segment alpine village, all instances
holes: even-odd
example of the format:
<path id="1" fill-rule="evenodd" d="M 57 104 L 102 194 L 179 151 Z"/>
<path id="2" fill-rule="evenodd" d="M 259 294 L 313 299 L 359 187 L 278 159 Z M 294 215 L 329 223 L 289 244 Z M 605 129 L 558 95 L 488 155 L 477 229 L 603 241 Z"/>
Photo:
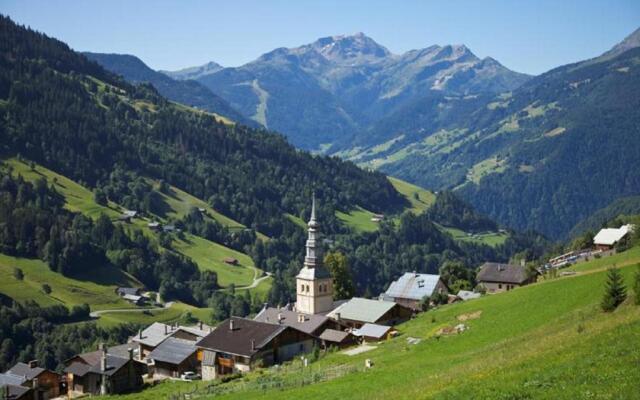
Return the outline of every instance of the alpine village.
<path id="1" fill-rule="evenodd" d="M 464 45 L 438 45 L 396 54 L 364 34 L 329 36 L 299 47 L 280 47 L 240 66 L 224 67 L 214 62 L 173 71 L 154 70 L 134 55 L 80 52 L 36 27 L 25 26 L 19 9 L 55 6 L 31 1 L 0 6 L 0 400 L 33 400 L 86 398 L 176 400 L 199 399 L 640 399 L 640 28 L 609 44 L 606 53 L 534 75 L 512 71 L 491 57 L 480 58 Z M 59 5 L 77 8 L 81 2 L 68 1 Z M 640 17 L 637 3 L 628 12 Z M 186 3 L 196 9 L 206 3 Z"/>

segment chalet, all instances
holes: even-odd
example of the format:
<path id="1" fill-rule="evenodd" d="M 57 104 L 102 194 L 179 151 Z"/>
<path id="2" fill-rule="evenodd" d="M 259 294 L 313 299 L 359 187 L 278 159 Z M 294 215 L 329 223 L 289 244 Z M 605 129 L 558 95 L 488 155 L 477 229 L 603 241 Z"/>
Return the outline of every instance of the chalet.
<path id="1" fill-rule="evenodd" d="M 146 298 L 143 296 L 129 294 L 125 294 L 122 298 L 127 301 L 135 305 L 140 306 L 145 304 Z"/>
<path id="2" fill-rule="evenodd" d="M 237 266 L 239 265 L 239 261 L 236 258 L 228 257 L 223 259 L 224 263 L 228 264 L 229 265 Z"/>
<path id="3" fill-rule="evenodd" d="M 201 368 L 203 380 L 211 380 L 223 375 L 240 372 L 249 372 L 257 366 L 268 366 L 289 360 L 299 354 L 310 352 L 316 339 L 310 335 L 286 325 L 265 323 L 243 318 L 232 317 L 223 322 L 214 330 L 196 344 L 198 348 L 198 358 L 202 364 Z"/>
<path id="4" fill-rule="evenodd" d="M 327 314 L 327 316 L 341 323 L 354 328 L 359 328 L 367 323 L 372 323 L 392 326 L 410 319 L 413 313 L 410 309 L 395 302 L 380 300 L 373 300 L 362 298 L 352 298 Z"/>
<path id="5" fill-rule="evenodd" d="M 356 338 L 351 332 L 339 330 L 328 328 L 321 333 L 319 337 L 322 346 L 326 349 L 332 347 L 342 348 L 350 346 L 356 343 Z"/>
<path id="6" fill-rule="evenodd" d="M 535 277 L 528 276 L 527 272 L 523 266 L 514 265 L 491 262 L 487 262 L 481 266 L 477 276 L 477 282 L 481 285 L 490 293 L 494 293 L 512 290 L 517 287 L 526 285 L 535 281 Z"/>
<path id="7" fill-rule="evenodd" d="M 152 230 L 153 231 L 158 231 L 161 229 L 161 225 L 159 222 L 153 221 L 154 222 L 150 222 L 147 224 L 148 228 Z"/>
<path id="8" fill-rule="evenodd" d="M 390 300 L 416 311 L 420 311 L 420 303 L 423 298 L 430 297 L 435 293 L 439 293 L 446 294 L 448 291 L 446 286 L 441 279 L 439 275 L 425 274 L 421 274 L 414 272 L 407 272 L 397 280 L 392 282 L 384 295 L 384 299 Z"/>
<path id="9" fill-rule="evenodd" d="M 66 361 L 64 371 L 67 376 L 69 397 L 74 397 L 86 395 L 111 394 L 117 394 L 129 392 L 140 388 L 143 382 L 142 376 L 145 372 L 145 365 L 135 361 L 133 356 L 134 350 L 129 348 L 127 357 L 122 357 L 109 352 L 105 346 L 101 344 L 101 350 L 78 355 Z"/>
<path id="10" fill-rule="evenodd" d="M 61 382 L 62 380 L 60 375 L 47 369 L 39 367 L 37 361 L 31 361 L 28 363 L 19 362 L 9 369 L 6 374 L 22 377 L 23 381 L 21 385 L 33 388 L 39 397 L 53 398 L 59 396 L 61 392 Z"/>
<path id="11" fill-rule="evenodd" d="M 612 250 L 615 246 L 615 245 L 624 240 L 625 240 L 633 229 L 633 225 L 628 224 L 618 228 L 605 228 L 600 230 L 593 239 L 594 245 L 598 250 L 605 251 Z"/>
<path id="12" fill-rule="evenodd" d="M 127 210 L 123 212 L 120 217 L 120 220 L 124 221 L 129 222 L 134 218 L 137 216 L 137 211 Z"/>
<path id="13" fill-rule="evenodd" d="M 307 314 L 294 311 L 289 307 L 265 307 L 254 317 L 255 321 L 266 323 L 286 325 L 315 337 L 319 337 L 322 332 L 327 329 L 336 329 L 340 330 L 341 324 L 325 315 L 321 314 Z"/>
<path id="14" fill-rule="evenodd" d="M 365 323 L 361 328 L 353 330 L 353 334 L 354 336 L 362 338 L 363 341 L 370 342 L 374 342 L 383 340 L 387 338 L 391 332 L 392 328 L 390 326 L 373 324 L 371 323 Z"/>
<path id="15" fill-rule="evenodd" d="M 157 377 L 179 377 L 185 372 L 192 371 L 197 372 L 200 366 L 197 357 L 197 349 L 194 341 L 186 340 L 173 337 L 169 337 L 158 346 L 148 355 L 150 375 Z"/>
<path id="16" fill-rule="evenodd" d="M 187 340 L 195 342 L 206 336 L 209 332 L 203 329 L 203 325 L 196 327 L 188 327 L 175 325 L 171 325 L 155 322 L 144 330 L 140 330 L 137 335 L 131 338 L 132 345 L 139 347 L 137 352 L 139 360 L 145 360 L 151 352 L 169 337 Z"/>
<path id="17" fill-rule="evenodd" d="M 8 373 L 0 373 L 0 398 L 4 399 L 19 400 L 34 400 L 34 395 L 33 390 L 27 386 L 23 386 L 25 379 L 23 376 L 19 376 Z"/>
<path id="18" fill-rule="evenodd" d="M 119 296 L 123 297 L 126 295 L 133 295 L 138 296 L 141 294 L 141 290 L 139 288 L 127 287 L 118 287 L 117 289 L 116 287 L 116 292 Z"/>

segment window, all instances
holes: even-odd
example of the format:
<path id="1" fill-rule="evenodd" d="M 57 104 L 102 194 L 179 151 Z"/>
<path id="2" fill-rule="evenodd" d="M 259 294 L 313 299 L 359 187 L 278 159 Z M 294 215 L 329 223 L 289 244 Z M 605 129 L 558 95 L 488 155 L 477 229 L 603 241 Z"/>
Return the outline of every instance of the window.
<path id="1" fill-rule="evenodd" d="M 501 289 L 502 289 L 502 284 L 498 284 L 498 288 Z"/>
<path id="2" fill-rule="evenodd" d="M 306 292 L 310 292 L 309 285 L 306 285 Z"/>
<path id="3" fill-rule="evenodd" d="M 304 285 L 301 285 L 300 292 L 304 292 Z"/>

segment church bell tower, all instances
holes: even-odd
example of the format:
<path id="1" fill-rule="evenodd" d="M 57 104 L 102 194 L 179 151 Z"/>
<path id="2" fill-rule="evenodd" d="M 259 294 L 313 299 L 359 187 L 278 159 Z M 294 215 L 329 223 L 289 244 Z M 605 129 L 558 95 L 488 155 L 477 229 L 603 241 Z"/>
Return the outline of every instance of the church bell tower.
<path id="1" fill-rule="evenodd" d="M 297 295 L 296 304 L 296 310 L 301 313 L 308 314 L 317 314 L 329 312 L 333 309 L 333 283 L 332 278 L 329 272 L 323 265 L 320 243 L 320 225 L 316 218 L 316 204 L 314 195 L 312 201 L 312 208 L 311 215 L 308 225 L 308 238 L 306 244 L 306 254 L 304 264 L 296 278 Z"/>

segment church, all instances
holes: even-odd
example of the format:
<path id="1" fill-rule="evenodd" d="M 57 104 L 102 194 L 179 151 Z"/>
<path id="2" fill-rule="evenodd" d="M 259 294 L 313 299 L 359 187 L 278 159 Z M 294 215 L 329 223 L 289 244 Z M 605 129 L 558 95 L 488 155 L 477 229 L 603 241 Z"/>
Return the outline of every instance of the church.
<path id="1" fill-rule="evenodd" d="M 397 314 L 401 306 L 393 302 L 357 298 L 334 301 L 334 294 L 333 281 L 330 271 L 323 265 L 320 225 L 316 213 L 316 201 L 314 196 L 312 200 L 312 206 L 310 219 L 308 223 L 308 237 L 306 243 L 306 253 L 303 265 L 296 278 L 296 302 L 282 307 L 271 307 L 267 305 L 255 316 L 254 320 L 261 322 L 286 325 L 302 331 L 318 338 L 327 330 L 343 331 L 351 327 L 358 327 L 367 322 L 378 322 L 382 316 L 378 316 L 377 309 L 385 305 L 384 312 L 379 312 L 385 316 Z M 360 314 L 367 315 L 374 314 L 371 321 L 358 318 Z M 341 312 L 344 308 L 345 317 L 349 314 L 349 319 L 341 318 Z M 408 317 L 411 313 L 401 313 L 404 317 Z M 395 323 L 404 318 L 391 320 Z"/>

